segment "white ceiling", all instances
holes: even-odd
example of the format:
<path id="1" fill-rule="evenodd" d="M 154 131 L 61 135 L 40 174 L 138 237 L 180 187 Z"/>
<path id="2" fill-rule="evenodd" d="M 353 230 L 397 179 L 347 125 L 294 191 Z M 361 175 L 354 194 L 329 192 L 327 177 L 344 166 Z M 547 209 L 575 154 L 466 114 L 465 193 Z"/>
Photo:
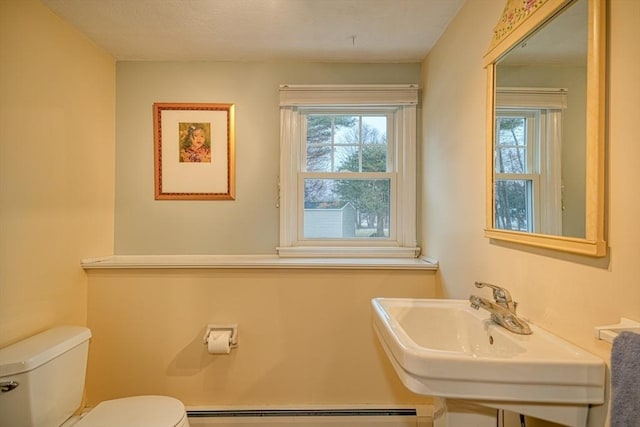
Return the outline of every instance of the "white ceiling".
<path id="1" fill-rule="evenodd" d="M 45 5 L 119 60 L 221 60 L 225 61 L 288 60 L 342 62 L 418 62 L 424 58 L 466 0 L 41 0 Z"/>

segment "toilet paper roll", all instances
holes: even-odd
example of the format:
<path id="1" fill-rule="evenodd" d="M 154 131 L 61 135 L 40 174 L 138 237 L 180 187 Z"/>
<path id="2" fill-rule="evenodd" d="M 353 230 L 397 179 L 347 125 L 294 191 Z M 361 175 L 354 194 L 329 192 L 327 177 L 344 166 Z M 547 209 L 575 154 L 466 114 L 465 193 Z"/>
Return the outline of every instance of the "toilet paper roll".
<path id="1" fill-rule="evenodd" d="M 230 354 L 230 345 L 231 331 L 210 331 L 208 338 L 208 352 L 211 354 Z"/>

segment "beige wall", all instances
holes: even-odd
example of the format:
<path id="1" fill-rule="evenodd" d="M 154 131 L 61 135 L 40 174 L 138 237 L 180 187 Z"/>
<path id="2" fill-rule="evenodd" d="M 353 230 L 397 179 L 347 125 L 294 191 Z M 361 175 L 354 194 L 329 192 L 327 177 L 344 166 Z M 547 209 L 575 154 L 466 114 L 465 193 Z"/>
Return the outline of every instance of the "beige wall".
<path id="1" fill-rule="evenodd" d="M 116 209 L 115 254 L 274 254 L 279 238 L 279 211 L 276 207 L 279 169 L 279 84 L 338 84 L 419 83 L 421 64 L 351 64 L 268 62 L 118 62 L 117 67 L 117 110 Z M 152 106 L 154 102 L 196 102 L 233 103 L 236 107 L 236 201 L 154 201 Z"/>
<path id="2" fill-rule="evenodd" d="M 90 350 L 87 386 L 88 404 L 93 405 L 104 399 L 136 394 L 165 394 L 177 397 L 189 406 L 224 407 L 307 407 L 312 404 L 332 406 L 366 404 L 391 405 L 427 403 L 431 400 L 412 394 L 400 382 L 373 332 L 370 300 L 374 297 L 429 297 L 434 295 L 435 272 L 370 270 L 316 270 L 280 269 L 272 270 L 220 269 L 216 270 L 93 270 L 89 272 L 88 323 L 93 333 Z M 204 329 L 208 323 L 239 323 L 239 345 L 228 355 L 209 355 L 203 342 Z"/>
<path id="3" fill-rule="evenodd" d="M 82 258 L 113 253 L 114 238 L 124 253 L 272 252 L 277 242 L 277 211 L 274 207 L 278 159 L 278 133 L 277 87 L 279 83 L 393 83 L 418 82 L 420 64 L 339 65 L 335 64 L 174 64 L 122 63 L 117 66 L 117 85 L 114 61 L 35 1 L 0 0 L 2 23 L 2 247 L 0 295 L 1 346 L 57 324 L 87 324 L 93 331 L 87 383 L 87 403 L 93 404 L 110 397 L 142 393 L 164 393 L 182 398 L 189 405 L 267 405 L 375 403 L 400 404 L 426 400 L 407 392 L 392 371 L 372 332 L 370 298 L 378 296 L 432 296 L 435 283 L 434 272 L 314 270 L 183 270 L 83 272 L 78 265 Z M 202 102 L 209 101 L 237 103 L 238 201 L 229 203 L 153 202 L 151 104 L 156 101 Z M 201 342 L 204 325 L 217 321 L 240 323 L 240 347 L 227 357 L 207 355 Z M 203 217 L 208 230 L 184 236 L 184 221 Z M 23 146 L 12 143 L 30 138 L 26 157 Z M 117 139 L 117 172 L 114 176 L 114 146 Z M 126 217 L 134 209 L 136 218 Z M 118 226 L 114 232 L 114 212 Z"/>
<path id="4" fill-rule="evenodd" d="M 571 341 L 608 361 L 611 345 L 594 339 L 593 326 L 616 323 L 622 316 L 640 320 L 640 285 L 638 281 L 640 253 L 640 203 L 638 195 L 640 146 L 637 142 L 637 119 L 640 115 L 640 83 L 637 78 L 640 68 L 640 3 L 635 0 L 613 0 L 609 2 L 609 42 L 608 160 L 607 206 L 609 256 L 599 260 L 489 241 L 483 237 L 485 186 L 485 75 L 481 61 L 490 40 L 491 31 L 502 11 L 503 1 L 468 1 L 423 64 L 423 100 L 424 144 L 423 161 L 425 172 L 422 197 L 423 223 L 422 243 L 426 254 L 439 259 L 441 266 L 439 277 L 440 287 L 445 297 L 464 298 L 476 290 L 473 285 L 475 279 L 507 286 L 520 303 L 519 311 L 537 324 Z M 601 407 L 592 411 L 590 426 L 604 425 L 607 408 Z"/>
<path id="5" fill-rule="evenodd" d="M 113 252 L 115 88 L 115 64 L 113 59 L 54 15 L 37 0 L 0 0 L 0 198 L 0 347 L 57 324 L 86 324 L 86 277 L 79 264 L 81 257 Z"/>
<path id="6" fill-rule="evenodd" d="M 372 331 L 370 299 L 377 296 L 435 296 L 435 276 L 434 272 L 315 270 L 239 270 L 200 270 L 89 272 L 89 324 L 93 332 L 88 379 L 88 404 L 94 404 L 106 398 L 139 393 L 161 393 L 176 396 L 190 406 L 275 406 L 325 404 L 342 405 L 371 403 L 387 405 L 430 401 L 406 391 L 392 371 Z M 258 62 L 118 62 L 117 67 L 116 199 L 115 254 L 274 254 L 279 238 L 279 212 L 276 206 L 279 165 L 279 84 L 419 83 L 421 64 L 341 64 Z M 236 104 L 236 201 L 154 201 L 152 104 L 156 102 L 212 102 Z M 207 322 L 240 323 L 240 347 L 228 356 L 208 356 L 201 340 Z"/>
<path id="7" fill-rule="evenodd" d="M 370 322 L 369 299 L 382 294 L 433 295 L 434 273 L 259 270 L 184 271 L 164 272 L 118 272 L 111 274 L 90 273 L 89 296 L 89 324 L 94 333 L 91 351 L 88 390 L 89 403 L 124 394 L 165 393 L 181 398 L 187 405 L 229 405 L 242 406 L 311 404 L 404 403 L 418 399 L 399 384 L 376 345 Z M 117 66 L 117 145 L 115 254 L 245 254 L 274 253 L 278 242 L 277 178 L 279 171 L 279 127 L 278 86 L 283 83 L 418 83 L 421 64 L 327 64 L 251 62 L 196 62 L 178 63 L 120 62 Z M 156 102 L 206 102 L 235 103 L 236 112 L 236 201 L 154 201 L 152 104 Z M 201 342 L 205 324 L 216 321 L 241 323 L 241 346 L 229 356 L 208 356 Z M 121 313 L 117 323 L 113 319 L 112 312 Z"/>

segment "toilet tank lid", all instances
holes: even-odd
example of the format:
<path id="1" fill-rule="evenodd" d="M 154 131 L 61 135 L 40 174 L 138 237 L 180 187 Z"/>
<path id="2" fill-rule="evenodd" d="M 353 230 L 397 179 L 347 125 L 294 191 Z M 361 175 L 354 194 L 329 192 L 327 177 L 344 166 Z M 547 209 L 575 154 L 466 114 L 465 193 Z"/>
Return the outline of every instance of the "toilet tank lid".
<path id="1" fill-rule="evenodd" d="M 86 327 L 74 326 L 59 326 L 45 331 L 8 346 L 4 348 L 0 349 L 0 377 L 18 374 L 32 370 L 71 349 L 90 339 L 91 335 L 91 331 Z"/>

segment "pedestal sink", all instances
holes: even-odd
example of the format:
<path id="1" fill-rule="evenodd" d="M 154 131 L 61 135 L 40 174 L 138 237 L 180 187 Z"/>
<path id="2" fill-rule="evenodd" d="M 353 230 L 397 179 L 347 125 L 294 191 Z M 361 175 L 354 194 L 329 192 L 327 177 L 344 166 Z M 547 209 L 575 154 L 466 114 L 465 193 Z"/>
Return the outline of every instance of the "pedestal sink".
<path id="1" fill-rule="evenodd" d="M 492 408 L 504 409 L 571 426 L 585 426 L 589 405 L 604 403 L 605 364 L 602 360 L 541 328 L 531 325 L 532 335 L 515 334 L 492 322 L 489 313 L 472 309 L 467 300 L 376 298 L 372 300 L 374 329 L 389 359 L 404 385 L 415 393 L 442 398 L 452 403 L 460 402 Z M 482 425 L 481 416 L 487 417 L 479 413 L 476 426 Z"/>

